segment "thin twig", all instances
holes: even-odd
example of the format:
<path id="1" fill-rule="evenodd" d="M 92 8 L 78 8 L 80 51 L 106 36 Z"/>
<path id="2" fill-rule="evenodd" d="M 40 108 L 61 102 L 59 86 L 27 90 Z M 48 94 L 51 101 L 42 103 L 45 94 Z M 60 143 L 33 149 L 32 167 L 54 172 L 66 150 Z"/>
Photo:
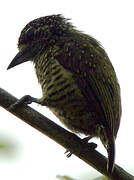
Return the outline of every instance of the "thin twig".
<path id="1" fill-rule="evenodd" d="M 0 88 L 0 106 L 1 106 L 25 122 L 41 132 L 49 137 L 62 146 L 66 149 L 70 150 L 75 155 L 100 172 L 111 179 L 116 180 L 134 180 L 134 176 L 131 175 L 117 165 L 116 164 L 113 173 L 111 174 L 108 173 L 106 167 L 107 162 L 107 158 L 94 149 L 90 148 L 90 144 L 84 143 L 83 142 L 79 137 L 72 133 L 66 130 L 55 123 L 41 114 L 35 110 L 28 106 L 23 106 L 19 108 L 17 108 L 12 111 L 8 109 L 9 106 L 17 101 L 17 98 L 16 98 L 4 90 Z"/>

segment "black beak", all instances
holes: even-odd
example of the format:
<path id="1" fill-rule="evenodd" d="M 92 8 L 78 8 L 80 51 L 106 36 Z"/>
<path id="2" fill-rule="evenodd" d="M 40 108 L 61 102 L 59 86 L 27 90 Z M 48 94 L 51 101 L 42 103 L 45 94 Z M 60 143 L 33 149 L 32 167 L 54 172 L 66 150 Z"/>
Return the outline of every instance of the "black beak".
<path id="1" fill-rule="evenodd" d="M 25 50 L 23 51 L 21 51 L 17 53 L 17 54 L 11 62 L 8 67 L 7 70 L 12 68 L 17 65 L 18 65 L 27 61 L 30 61 L 31 59 L 29 51 Z"/>

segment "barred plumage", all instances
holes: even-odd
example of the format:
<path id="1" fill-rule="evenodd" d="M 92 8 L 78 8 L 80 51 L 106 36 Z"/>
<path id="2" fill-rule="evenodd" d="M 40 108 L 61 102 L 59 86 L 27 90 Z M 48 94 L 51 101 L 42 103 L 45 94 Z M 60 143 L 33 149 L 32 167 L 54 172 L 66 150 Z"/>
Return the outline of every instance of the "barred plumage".
<path id="1" fill-rule="evenodd" d="M 92 137 L 99 137 L 108 152 L 108 157 L 109 161 L 108 165 L 108 169 L 111 173 L 114 165 L 115 147 L 114 142 L 119 128 L 121 113 L 121 108 L 120 89 L 114 69 L 106 53 L 98 41 L 91 37 L 77 30 L 61 15 L 53 15 L 51 16 L 42 17 L 28 23 L 21 33 L 18 44 L 19 52 L 8 67 L 9 68 L 26 61 L 32 60 L 35 64 L 35 68 L 39 83 L 41 84 L 43 95 L 41 99 L 37 100 L 33 97 L 33 101 L 49 107 L 54 113 L 68 128 L 77 133 L 83 133 Z"/>

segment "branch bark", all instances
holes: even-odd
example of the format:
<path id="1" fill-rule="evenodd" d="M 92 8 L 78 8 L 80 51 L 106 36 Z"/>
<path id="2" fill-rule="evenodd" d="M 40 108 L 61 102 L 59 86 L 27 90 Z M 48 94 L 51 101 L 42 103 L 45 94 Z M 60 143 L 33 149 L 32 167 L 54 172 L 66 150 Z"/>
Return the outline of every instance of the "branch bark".
<path id="1" fill-rule="evenodd" d="M 66 149 L 70 150 L 75 155 L 97 170 L 104 175 L 111 179 L 116 180 L 134 180 L 134 176 L 131 175 L 117 165 L 116 164 L 113 173 L 111 174 L 108 173 L 106 168 L 107 164 L 107 158 L 101 154 L 97 151 L 90 148 L 90 144 L 84 143 L 83 142 L 79 137 L 72 133 L 66 130 L 55 123 L 32 108 L 28 106 L 23 106 L 19 108 L 17 108 L 12 111 L 8 109 L 10 105 L 16 102 L 18 98 L 16 98 L 4 90 L 4 89 L 0 88 L 0 106 L 1 106 L 5 109 L 13 114 L 25 122 L 41 132 L 46 135 Z"/>

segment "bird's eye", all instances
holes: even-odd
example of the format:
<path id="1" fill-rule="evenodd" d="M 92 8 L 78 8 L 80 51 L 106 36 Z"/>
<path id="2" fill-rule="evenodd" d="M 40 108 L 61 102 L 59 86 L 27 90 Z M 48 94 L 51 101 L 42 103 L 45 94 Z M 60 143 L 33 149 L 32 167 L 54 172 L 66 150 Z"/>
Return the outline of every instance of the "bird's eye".
<path id="1" fill-rule="evenodd" d="M 25 33 L 25 39 L 26 41 L 30 41 L 34 39 L 34 29 L 32 27 L 28 29 Z"/>

